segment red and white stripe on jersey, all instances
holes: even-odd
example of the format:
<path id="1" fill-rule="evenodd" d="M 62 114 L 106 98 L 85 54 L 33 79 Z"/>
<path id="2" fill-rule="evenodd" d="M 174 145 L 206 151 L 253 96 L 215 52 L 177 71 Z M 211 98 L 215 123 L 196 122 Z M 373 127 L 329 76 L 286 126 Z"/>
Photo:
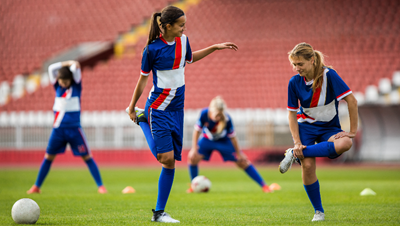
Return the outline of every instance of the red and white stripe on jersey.
<path id="1" fill-rule="evenodd" d="M 56 98 L 55 103 L 53 107 L 53 109 L 55 112 L 55 117 L 53 125 L 54 128 L 58 128 L 60 125 L 63 118 L 65 114 L 66 110 L 68 104 L 67 99 L 71 99 L 72 94 L 73 90 L 72 86 L 68 89 L 67 89 L 61 97 Z M 75 108 L 74 106 L 71 108 Z M 70 107 L 69 105 L 68 108 Z"/>
<path id="2" fill-rule="evenodd" d="M 342 99 L 352 93 L 352 91 L 350 90 L 347 91 L 341 94 L 336 97 L 338 101 L 342 100 Z"/>
<path id="3" fill-rule="evenodd" d="M 173 89 L 169 88 L 170 89 L 163 89 L 163 91 L 158 97 L 150 106 L 151 108 L 161 110 L 165 110 L 175 96 L 177 89 Z"/>
<path id="4" fill-rule="evenodd" d="M 161 110 L 165 110 L 171 102 L 175 95 L 178 88 L 183 86 L 185 83 L 184 71 L 187 42 L 187 37 L 183 34 L 182 37 L 175 37 L 175 59 L 171 70 L 157 70 L 157 87 L 163 89 L 163 91 L 151 105 L 150 108 Z M 154 86 L 150 92 L 149 98 L 154 90 Z"/>
<path id="5" fill-rule="evenodd" d="M 144 72 L 146 71 L 141 70 L 141 75 L 146 76 L 148 76 L 150 74 L 150 70 L 149 72 Z"/>
<path id="6" fill-rule="evenodd" d="M 310 105 L 310 108 L 312 108 L 320 106 L 324 106 L 326 101 L 327 89 L 327 78 L 326 73 L 329 71 L 326 67 L 323 73 L 323 81 L 321 86 L 319 87 L 314 91 Z M 300 114 L 302 115 L 297 115 L 298 122 L 307 122 L 312 123 L 317 121 L 317 120 L 304 114 Z"/>

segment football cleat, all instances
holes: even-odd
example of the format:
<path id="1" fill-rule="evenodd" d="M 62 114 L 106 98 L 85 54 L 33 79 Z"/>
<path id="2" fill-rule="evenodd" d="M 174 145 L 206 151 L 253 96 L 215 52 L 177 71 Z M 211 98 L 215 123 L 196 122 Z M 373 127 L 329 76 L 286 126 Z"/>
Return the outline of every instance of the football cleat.
<path id="1" fill-rule="evenodd" d="M 152 208 L 153 216 L 151 221 L 155 222 L 170 223 L 180 223 L 180 221 L 174 219 L 170 217 L 171 216 L 162 210 L 156 211 L 153 209 Z"/>
<path id="2" fill-rule="evenodd" d="M 98 187 L 98 193 L 103 194 L 107 193 L 107 192 L 106 188 L 102 185 Z"/>
<path id="3" fill-rule="evenodd" d="M 268 185 L 264 185 L 262 188 L 263 192 L 266 193 L 272 193 L 273 191 Z"/>
<path id="4" fill-rule="evenodd" d="M 281 162 L 279 166 L 279 170 L 282 174 L 288 171 L 291 167 L 294 162 L 295 162 L 296 158 L 295 156 L 294 158 L 293 150 L 294 149 L 290 148 L 286 150 L 285 157 Z"/>
<path id="5" fill-rule="evenodd" d="M 313 217 L 312 221 L 324 221 L 324 213 L 317 210 L 315 213 L 314 217 Z"/>
<path id="6" fill-rule="evenodd" d="M 33 185 L 27 192 L 27 194 L 31 194 L 35 193 L 40 194 L 41 192 L 39 187 L 35 185 Z"/>
<path id="7" fill-rule="evenodd" d="M 147 124 L 147 120 L 144 113 L 144 109 L 141 109 L 137 107 L 135 107 L 135 111 L 137 119 L 136 118 L 136 123 L 138 126 L 140 122 L 146 122 Z M 126 108 L 126 113 L 130 114 L 129 113 L 129 107 Z"/>

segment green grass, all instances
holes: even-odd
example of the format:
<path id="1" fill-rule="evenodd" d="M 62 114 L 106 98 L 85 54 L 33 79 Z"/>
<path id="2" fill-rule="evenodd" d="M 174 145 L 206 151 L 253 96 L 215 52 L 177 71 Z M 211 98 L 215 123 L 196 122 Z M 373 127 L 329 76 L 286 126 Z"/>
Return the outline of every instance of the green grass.
<path id="1" fill-rule="evenodd" d="M 87 169 L 67 169 L 53 168 L 42 186 L 42 194 L 29 195 L 25 193 L 35 181 L 38 169 L 0 169 L 0 225 L 16 225 L 11 218 L 11 209 L 14 202 L 21 198 L 33 198 L 41 207 L 41 216 L 36 224 L 41 225 L 154 225 L 150 220 L 152 215 L 151 209 L 155 207 L 157 192 L 157 185 L 160 169 L 149 168 L 139 169 L 125 169 L 101 168 L 102 177 L 109 193 L 104 195 L 97 194 L 97 188 Z M 181 225 L 310 225 L 313 214 L 313 209 L 304 190 L 301 180 L 301 172 L 297 166 L 282 176 L 276 169 L 257 167 L 267 183 L 278 182 L 283 189 L 270 194 L 262 193 L 260 188 L 241 171 L 235 168 L 224 169 L 220 168 L 201 168 L 201 174 L 207 176 L 213 183 L 210 193 L 200 194 L 186 194 L 185 191 L 188 187 L 188 171 L 182 168 L 177 169 L 173 186 L 166 210 L 172 217 L 181 221 Z M 316 222 L 312 224 L 326 225 L 400 225 L 400 169 L 374 169 L 342 168 L 336 167 L 318 169 L 318 176 L 321 184 L 322 200 L 326 215 L 324 222 Z M 360 191 L 368 187 L 377 192 L 377 196 L 359 196 Z M 127 186 L 133 186 L 136 190 L 135 194 L 121 194 L 122 189 Z"/>

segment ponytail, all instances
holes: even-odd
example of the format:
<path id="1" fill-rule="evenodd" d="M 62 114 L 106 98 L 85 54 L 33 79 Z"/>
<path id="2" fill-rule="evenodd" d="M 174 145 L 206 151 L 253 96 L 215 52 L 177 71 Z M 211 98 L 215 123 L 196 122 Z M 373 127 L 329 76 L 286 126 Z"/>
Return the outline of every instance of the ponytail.
<path id="1" fill-rule="evenodd" d="M 316 50 L 314 50 L 314 82 L 312 86 L 314 92 L 318 87 L 322 86 L 323 80 L 323 73 L 325 65 L 324 64 L 324 56 L 320 51 Z"/>
<path id="2" fill-rule="evenodd" d="M 209 107 L 210 110 L 214 112 L 217 111 L 222 111 L 223 113 L 223 115 L 221 121 L 218 122 L 217 129 L 217 133 L 221 133 L 225 128 L 227 123 L 227 118 L 224 111 L 227 107 L 225 102 L 222 98 L 221 96 L 217 96 L 211 100 Z"/>
<path id="3" fill-rule="evenodd" d="M 179 8 L 174 6 L 167 6 L 159 12 L 153 13 L 151 20 L 150 30 L 149 35 L 146 46 L 150 44 L 155 40 L 161 36 L 162 32 L 160 28 L 160 25 L 164 30 L 165 32 L 166 28 L 166 25 L 169 24 L 173 25 L 176 21 L 179 18 L 184 15 L 185 15 L 183 11 Z"/>
<path id="4" fill-rule="evenodd" d="M 151 20 L 151 24 L 150 29 L 148 41 L 146 46 L 153 42 L 155 40 L 160 37 L 161 31 L 159 26 L 158 23 L 157 17 L 161 17 L 161 13 L 154 13 L 152 16 Z"/>

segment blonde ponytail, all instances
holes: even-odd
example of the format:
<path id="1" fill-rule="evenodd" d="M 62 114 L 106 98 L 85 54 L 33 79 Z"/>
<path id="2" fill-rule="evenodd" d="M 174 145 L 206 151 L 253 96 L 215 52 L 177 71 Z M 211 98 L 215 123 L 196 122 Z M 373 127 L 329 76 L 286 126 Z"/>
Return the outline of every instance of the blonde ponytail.
<path id="1" fill-rule="evenodd" d="M 222 120 L 219 121 L 217 127 L 217 133 L 221 133 L 224 129 L 226 127 L 227 119 L 224 113 L 224 112 L 226 108 L 227 107 L 225 102 L 222 98 L 221 96 L 216 96 L 216 97 L 212 99 L 209 106 L 209 110 L 214 111 L 222 111 L 223 113 Z"/>

